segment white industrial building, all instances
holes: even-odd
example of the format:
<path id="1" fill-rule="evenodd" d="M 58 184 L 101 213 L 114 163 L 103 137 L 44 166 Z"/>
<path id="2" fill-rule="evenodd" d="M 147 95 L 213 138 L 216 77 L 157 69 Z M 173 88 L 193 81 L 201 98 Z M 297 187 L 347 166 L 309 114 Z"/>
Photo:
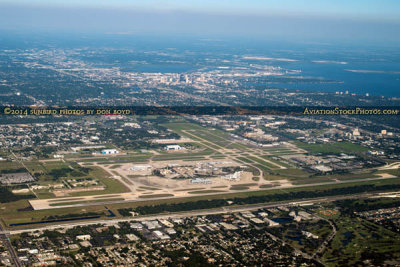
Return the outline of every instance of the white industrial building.
<path id="1" fill-rule="evenodd" d="M 153 231 L 154 236 L 159 239 L 163 240 L 170 239 L 170 237 L 166 234 L 165 234 L 160 231 L 156 230 L 157 231 Z"/>
<path id="2" fill-rule="evenodd" d="M 158 221 L 152 220 L 154 221 L 144 221 L 143 223 L 147 228 L 147 229 L 151 230 L 161 228 L 161 225 L 159 225 Z"/>
<path id="3" fill-rule="evenodd" d="M 239 172 L 236 172 L 232 174 L 230 174 L 223 176 L 223 178 L 231 181 L 235 181 L 240 180 L 241 176 L 243 172 L 241 171 L 237 171 Z"/>
<path id="4" fill-rule="evenodd" d="M 91 240 L 91 236 L 89 235 L 80 235 L 76 236 L 76 239 L 79 240 L 86 241 Z"/>
<path id="5" fill-rule="evenodd" d="M 316 166 L 312 166 L 312 168 L 318 171 L 323 172 L 329 172 L 333 170 L 333 169 L 327 166 L 323 165 L 314 165 Z"/>
<path id="6" fill-rule="evenodd" d="M 114 154 L 118 154 L 119 152 L 118 150 L 114 149 L 105 149 L 100 152 L 105 155 Z"/>
<path id="7" fill-rule="evenodd" d="M 266 218 L 264 218 L 263 221 L 267 223 L 268 223 L 268 225 L 272 227 L 275 226 L 279 226 L 279 223 L 276 222 L 271 220 L 272 219 Z"/>
<path id="8" fill-rule="evenodd" d="M 165 150 L 169 151 L 174 150 L 174 151 L 177 150 L 181 150 L 184 148 L 179 145 L 167 145 L 165 148 Z"/>

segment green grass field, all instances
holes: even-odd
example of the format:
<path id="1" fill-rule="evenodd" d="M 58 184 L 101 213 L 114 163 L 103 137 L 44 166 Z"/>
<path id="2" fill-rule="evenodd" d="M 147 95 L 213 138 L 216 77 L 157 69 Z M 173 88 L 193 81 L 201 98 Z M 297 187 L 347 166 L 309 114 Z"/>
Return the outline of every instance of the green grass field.
<path id="1" fill-rule="evenodd" d="M 306 178 L 310 176 L 310 174 L 300 169 L 296 168 L 287 168 L 289 169 L 284 169 L 274 170 L 274 174 L 275 173 L 284 177 L 281 178 L 295 179 L 296 180 Z"/>
<path id="2" fill-rule="evenodd" d="M 254 157 L 250 156 L 247 158 L 253 161 L 253 162 L 258 163 L 265 168 L 262 169 L 268 168 L 266 169 L 275 169 L 280 167 L 274 165 L 259 158 Z"/>
<path id="3" fill-rule="evenodd" d="M 63 206 L 70 205 L 85 204 L 89 204 L 102 202 L 109 201 L 121 201 L 125 199 L 123 198 L 113 197 L 115 198 L 108 198 L 92 200 L 80 201 L 73 201 L 69 202 L 53 203 L 49 205 L 52 206 Z"/>
<path id="4" fill-rule="evenodd" d="M 368 148 L 362 146 L 357 144 L 355 144 L 348 142 L 340 142 L 333 144 L 308 144 L 297 141 L 294 143 L 299 147 L 308 151 L 311 153 L 321 153 L 326 154 L 333 153 L 331 154 L 348 153 L 360 153 L 368 151 Z"/>
<path id="5" fill-rule="evenodd" d="M 245 157 L 237 157 L 237 159 L 242 161 L 246 163 L 253 163 L 253 161 Z"/>
<path id="6" fill-rule="evenodd" d="M 323 255 L 322 259 L 326 266 L 354 266 L 358 265 L 364 253 L 385 255 L 385 253 L 391 254 L 400 259 L 400 235 L 361 218 L 352 218 L 341 216 L 334 220 L 337 226 L 338 231 L 331 244 Z"/>
<path id="7" fill-rule="evenodd" d="M 18 223 L 33 222 L 40 221 L 50 216 L 63 216 L 68 214 L 72 214 L 88 212 L 96 212 L 100 211 L 102 212 L 106 211 L 105 207 L 100 205 L 96 206 L 91 206 L 76 208 L 77 207 L 69 208 L 63 208 L 43 210 L 31 211 L 15 211 L 19 208 L 26 208 L 28 205 L 27 201 L 18 201 L 18 203 L 9 203 L 6 205 L 6 209 L 0 209 L 0 215 L 6 225 L 14 223 Z M 23 227 L 12 227 L 15 228 L 25 228 Z"/>
<path id="8" fill-rule="evenodd" d="M 24 167 L 18 162 L 12 161 L 13 162 L 9 161 L 1 161 L 0 166 L 0 171 L 7 170 L 14 170 L 19 169 Z"/>
<path id="9" fill-rule="evenodd" d="M 216 150 L 230 146 L 230 147 L 234 145 L 229 141 L 229 134 L 226 133 L 217 129 L 208 129 L 192 123 L 169 123 L 161 125 L 172 130 L 180 135 L 193 139 L 193 140 L 201 142 L 203 145 L 208 146 Z M 248 148 L 244 147 L 240 147 L 238 143 L 236 148 Z M 182 132 L 186 130 L 188 132 Z"/>
<path id="10" fill-rule="evenodd" d="M 151 198 L 155 198 L 170 197 L 174 195 L 170 194 L 152 194 L 150 195 L 142 195 L 138 197 L 140 198 L 144 198 L 142 199 Z"/>
<path id="11" fill-rule="evenodd" d="M 265 156 L 260 156 L 263 158 L 267 160 L 275 163 L 279 165 L 284 167 L 288 168 L 292 167 L 290 165 L 286 163 L 281 160 L 278 160 L 274 159 L 270 156 L 269 156 L 263 155 Z"/>
<path id="12" fill-rule="evenodd" d="M 106 188 L 105 190 L 95 191 L 89 191 L 72 193 L 69 195 L 74 196 L 87 196 L 101 194 L 108 194 L 123 193 L 131 191 L 124 185 L 117 180 L 112 178 L 108 178 L 110 175 L 105 171 L 99 167 L 91 167 L 91 172 L 90 170 L 89 176 L 93 177 L 99 180 Z"/>
<path id="13" fill-rule="evenodd" d="M 198 191 L 189 191 L 189 194 L 202 194 L 217 193 L 223 192 L 225 191 L 217 190 L 202 190 Z"/>

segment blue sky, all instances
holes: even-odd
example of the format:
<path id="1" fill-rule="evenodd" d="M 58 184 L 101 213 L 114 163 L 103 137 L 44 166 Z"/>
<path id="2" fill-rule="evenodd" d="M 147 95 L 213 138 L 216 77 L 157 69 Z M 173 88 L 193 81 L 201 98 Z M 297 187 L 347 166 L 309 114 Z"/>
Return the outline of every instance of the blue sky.
<path id="1" fill-rule="evenodd" d="M 297 39 L 304 41 L 315 40 L 327 40 L 334 39 L 348 41 L 374 41 L 400 43 L 400 37 L 398 33 L 400 26 L 400 0 L 139 0 L 0 0 L 0 30 L 23 31 L 59 31 L 82 32 L 168 34 L 232 35 L 241 36 L 255 36 L 265 38 L 274 38 Z"/>

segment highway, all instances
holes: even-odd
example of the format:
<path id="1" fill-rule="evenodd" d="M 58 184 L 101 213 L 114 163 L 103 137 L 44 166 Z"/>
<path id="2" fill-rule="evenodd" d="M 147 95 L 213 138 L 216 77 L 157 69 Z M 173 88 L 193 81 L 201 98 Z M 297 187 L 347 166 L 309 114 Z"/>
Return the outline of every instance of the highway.
<path id="1" fill-rule="evenodd" d="M 14 264 L 14 266 L 19 267 L 23 266 L 22 265 L 20 262 L 16 252 L 15 251 L 10 241 L 8 236 L 8 232 L 4 230 L 4 229 L 0 222 L 0 239 L 2 239 L 5 245 L 11 256 L 11 258 Z"/>
<path id="2" fill-rule="evenodd" d="M 92 221 L 72 222 L 74 223 L 68 222 L 62 223 L 55 225 L 48 225 L 40 226 L 36 225 L 26 229 L 10 230 L 10 234 L 18 234 L 26 232 L 31 232 L 37 230 L 69 229 L 78 226 L 85 226 L 97 224 L 101 224 L 112 225 L 121 222 L 125 222 L 134 220 L 139 221 L 155 220 L 159 219 L 178 218 L 197 216 L 231 213 L 256 210 L 264 208 L 272 208 L 281 206 L 306 205 L 316 203 L 332 202 L 337 200 L 348 199 L 370 198 L 379 195 L 379 193 L 362 193 L 364 194 L 359 194 L 340 196 L 334 196 L 311 199 L 296 201 L 291 200 L 287 201 L 260 204 L 236 206 L 227 206 L 219 208 L 203 210 L 197 210 L 163 214 L 158 214 L 123 218 L 107 219 L 101 219 Z"/>

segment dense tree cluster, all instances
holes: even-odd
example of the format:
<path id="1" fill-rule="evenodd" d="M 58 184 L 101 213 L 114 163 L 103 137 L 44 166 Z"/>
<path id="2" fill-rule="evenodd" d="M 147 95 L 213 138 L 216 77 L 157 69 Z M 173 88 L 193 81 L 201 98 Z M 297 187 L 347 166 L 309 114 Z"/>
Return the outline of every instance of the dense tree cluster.
<path id="1" fill-rule="evenodd" d="M 12 193 L 8 188 L 4 187 L 0 187 L 0 203 L 5 203 L 17 201 L 23 199 L 30 199 L 35 198 L 35 196 L 30 194 L 26 195 L 27 194 L 21 195 L 17 195 Z"/>

